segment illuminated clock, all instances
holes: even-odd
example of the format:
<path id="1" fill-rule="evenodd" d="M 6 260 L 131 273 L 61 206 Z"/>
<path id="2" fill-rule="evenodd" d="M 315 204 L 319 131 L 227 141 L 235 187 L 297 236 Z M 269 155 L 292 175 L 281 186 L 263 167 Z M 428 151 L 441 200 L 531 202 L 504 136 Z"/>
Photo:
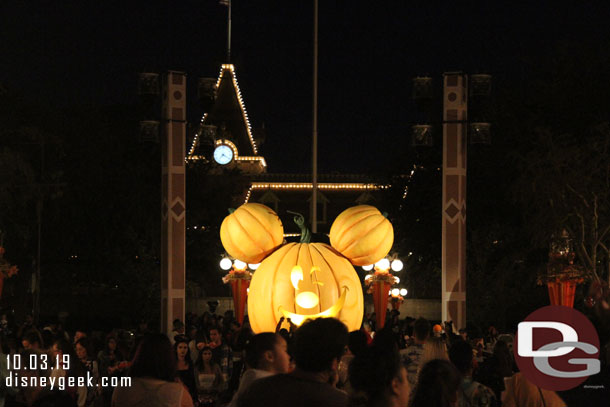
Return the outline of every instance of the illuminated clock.
<path id="1" fill-rule="evenodd" d="M 214 159 L 218 164 L 225 165 L 229 163 L 233 160 L 233 151 L 231 147 L 227 145 L 223 144 L 216 147 L 213 154 Z"/>

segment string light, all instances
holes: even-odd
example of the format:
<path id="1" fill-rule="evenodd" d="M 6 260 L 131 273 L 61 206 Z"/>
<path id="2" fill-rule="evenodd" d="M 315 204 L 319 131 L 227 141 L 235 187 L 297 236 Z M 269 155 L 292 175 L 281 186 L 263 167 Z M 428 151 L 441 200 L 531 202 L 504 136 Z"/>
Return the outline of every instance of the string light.
<path id="1" fill-rule="evenodd" d="M 261 156 L 239 156 L 237 148 L 234 143 L 227 139 L 220 139 L 215 142 L 216 146 L 222 145 L 226 145 L 230 147 L 233 152 L 233 156 L 236 161 L 253 161 L 251 162 L 257 161 L 261 163 L 263 167 L 267 167 L 266 160 Z M 188 159 L 196 161 L 204 158 L 203 156 L 199 156 L 191 155 Z"/>
<path id="2" fill-rule="evenodd" d="M 360 189 L 365 190 L 375 190 L 386 189 L 390 187 L 390 185 L 369 184 L 359 183 L 318 183 L 318 189 L 337 190 L 356 190 Z M 312 189 L 312 183 L 274 183 L 254 182 L 252 185 L 252 189 L 270 189 L 274 190 L 281 189 Z"/>
<path id="3" fill-rule="evenodd" d="M 246 124 L 246 130 L 255 155 L 258 155 L 258 149 L 252 133 L 252 129 L 239 85 L 236 76 L 234 64 L 222 64 L 216 84 L 216 89 L 219 89 L 223 79 L 225 71 L 228 70 L 231 74 L 232 81 L 237 97 L 245 124 Z M 200 156 L 194 156 L 193 154 L 199 138 L 200 132 L 198 131 L 195 136 L 188 154 L 188 159 L 195 160 L 204 158 Z M 266 167 L 266 163 L 263 157 L 237 157 L 236 148 L 234 151 L 234 156 L 237 161 L 260 161 L 264 167 Z M 208 115 L 206 112 L 199 123 L 203 124 Z"/>
<path id="4" fill-rule="evenodd" d="M 251 197 L 253 189 L 290 190 L 304 190 L 313 188 L 311 183 L 275 183 L 253 182 L 247 191 L 244 203 L 248 203 Z M 381 190 L 390 188 L 392 186 L 390 185 L 355 183 L 322 183 L 318 184 L 318 189 L 335 190 Z"/>
<path id="5" fill-rule="evenodd" d="M 195 135 L 187 157 L 189 159 L 197 159 L 192 156 L 196 146 L 198 142 L 199 134 L 200 136 L 201 128 Z M 202 124 L 203 124 L 208 114 L 209 113 L 204 113 L 204 114 L 200 122 Z"/>
<path id="6" fill-rule="evenodd" d="M 251 194 L 252 190 L 252 186 L 250 186 L 246 194 L 246 198 L 245 199 L 244 204 L 249 202 L 249 201 Z"/>
<path id="7" fill-rule="evenodd" d="M 246 127 L 249 138 L 255 154 L 258 154 L 257 147 L 252 134 L 251 127 L 248 116 L 238 83 L 236 78 L 235 69 L 233 64 L 222 64 L 221 76 L 217 83 L 217 87 L 219 87 L 221 80 L 222 76 L 222 72 L 227 69 L 231 72 L 233 83 L 237 93 L 238 99 L 244 120 L 246 124 Z"/>

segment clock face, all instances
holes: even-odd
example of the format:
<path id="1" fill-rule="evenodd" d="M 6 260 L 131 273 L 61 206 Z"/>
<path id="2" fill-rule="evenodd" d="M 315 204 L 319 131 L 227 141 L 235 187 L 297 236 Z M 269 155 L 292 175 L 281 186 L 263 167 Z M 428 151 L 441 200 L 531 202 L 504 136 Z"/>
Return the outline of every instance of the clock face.
<path id="1" fill-rule="evenodd" d="M 216 148 L 213 155 L 214 159 L 218 164 L 225 165 L 232 161 L 233 157 L 233 151 L 229 146 L 225 145 L 221 145 L 217 147 Z"/>

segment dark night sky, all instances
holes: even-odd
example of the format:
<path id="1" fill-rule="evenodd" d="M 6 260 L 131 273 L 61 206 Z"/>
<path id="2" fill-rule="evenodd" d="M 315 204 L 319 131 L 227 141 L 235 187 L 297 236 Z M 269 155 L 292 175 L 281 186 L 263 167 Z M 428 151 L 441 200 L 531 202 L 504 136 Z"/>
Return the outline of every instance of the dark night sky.
<path id="1" fill-rule="evenodd" d="M 394 158 L 399 148 L 407 148 L 413 119 L 410 97 L 411 78 L 419 74 L 439 75 L 444 71 L 487 72 L 499 77 L 520 73 L 521 57 L 547 54 L 557 42 L 608 43 L 608 5 L 600 1 L 598 6 L 584 5 L 580 2 L 445 2 L 425 1 L 322 1 L 320 5 L 320 171 L 363 172 L 370 166 L 378 168 L 385 158 Z M 226 9 L 213 0 L 115 1 L 8 1 L 0 6 L 0 82 L 30 99 L 65 107 L 88 104 L 97 106 L 136 102 L 136 72 L 173 69 L 186 71 L 193 86 L 198 76 L 216 76 L 224 57 L 226 37 Z M 303 172 L 310 170 L 311 110 L 312 1 L 288 1 L 282 2 L 233 0 L 233 60 L 249 114 L 255 127 L 265 122 L 268 142 L 262 148 L 272 171 Z M 189 114 L 194 118 L 200 114 L 194 103 Z"/>

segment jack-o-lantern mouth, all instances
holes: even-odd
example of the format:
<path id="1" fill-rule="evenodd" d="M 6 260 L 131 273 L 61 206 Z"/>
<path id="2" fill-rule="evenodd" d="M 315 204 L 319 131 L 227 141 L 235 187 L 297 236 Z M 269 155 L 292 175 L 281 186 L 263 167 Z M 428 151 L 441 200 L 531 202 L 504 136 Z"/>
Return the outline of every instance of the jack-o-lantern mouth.
<path id="1" fill-rule="evenodd" d="M 344 305 L 348 289 L 348 287 L 344 285 L 341 295 L 337 301 L 332 306 L 325 310 L 319 313 L 315 314 L 307 315 L 297 314 L 286 310 L 280 305 L 279 310 L 286 319 L 290 318 L 292 323 L 299 326 L 307 319 L 313 319 L 323 317 L 337 317 L 341 311 Z"/>

